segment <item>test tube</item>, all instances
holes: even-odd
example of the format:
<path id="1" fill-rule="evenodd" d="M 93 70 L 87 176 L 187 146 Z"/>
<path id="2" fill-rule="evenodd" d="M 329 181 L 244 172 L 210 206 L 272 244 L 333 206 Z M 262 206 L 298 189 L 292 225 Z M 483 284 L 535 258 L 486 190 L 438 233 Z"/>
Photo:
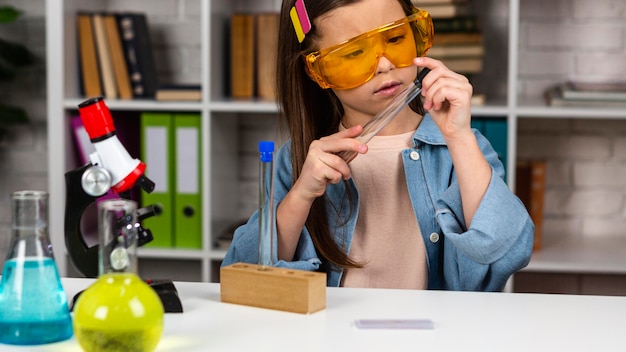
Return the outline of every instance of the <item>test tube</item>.
<path id="1" fill-rule="evenodd" d="M 260 156 L 259 198 L 259 206 L 258 263 L 262 268 L 273 267 L 273 251 L 274 208 L 273 195 L 274 191 L 273 172 L 273 163 L 274 141 L 260 141 L 258 145 Z"/>
<path id="2" fill-rule="evenodd" d="M 380 112 L 370 121 L 364 126 L 362 131 L 356 139 L 365 144 L 366 144 L 388 124 L 398 113 L 414 99 L 416 98 L 421 91 L 422 87 L 422 80 L 430 70 L 430 69 L 424 67 L 415 80 L 408 85 Z M 337 154 L 348 162 L 354 159 L 357 155 L 357 153 L 353 151 L 343 151 Z"/>

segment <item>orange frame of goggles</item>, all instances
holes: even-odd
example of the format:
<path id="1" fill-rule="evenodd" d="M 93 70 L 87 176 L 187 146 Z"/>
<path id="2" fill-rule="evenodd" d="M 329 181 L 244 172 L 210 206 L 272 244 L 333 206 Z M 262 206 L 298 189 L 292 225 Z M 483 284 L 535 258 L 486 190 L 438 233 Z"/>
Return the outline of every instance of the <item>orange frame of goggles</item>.
<path id="1" fill-rule="evenodd" d="M 321 50 L 303 54 L 306 72 L 321 88 L 350 89 L 366 83 L 375 76 L 376 68 L 381 57 L 384 56 L 392 62 L 396 68 L 411 66 L 413 58 L 425 55 L 433 44 L 434 30 L 431 15 L 426 11 L 414 7 L 412 15 L 371 30 L 343 42 Z M 407 28 L 411 28 L 412 40 L 406 38 Z"/>

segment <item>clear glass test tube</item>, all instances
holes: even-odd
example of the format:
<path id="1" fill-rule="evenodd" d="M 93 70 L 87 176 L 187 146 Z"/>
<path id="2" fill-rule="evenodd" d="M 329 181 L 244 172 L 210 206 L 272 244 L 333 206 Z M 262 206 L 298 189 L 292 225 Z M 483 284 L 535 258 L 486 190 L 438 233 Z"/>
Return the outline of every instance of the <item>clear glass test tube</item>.
<path id="1" fill-rule="evenodd" d="M 367 143 L 387 125 L 396 115 L 414 99 L 418 96 L 421 91 L 422 85 L 422 80 L 430 70 L 427 68 L 423 68 L 418 77 L 400 92 L 396 96 L 389 104 L 370 121 L 364 126 L 360 135 L 355 138 L 365 144 Z M 357 155 L 357 153 L 353 151 L 344 151 L 337 154 L 348 162 L 354 159 Z"/>
<path id="2" fill-rule="evenodd" d="M 258 263 L 263 268 L 273 266 L 274 262 L 274 245 L 273 241 L 274 217 L 274 208 L 273 195 L 274 191 L 273 172 L 273 163 L 274 141 L 259 141 L 260 165 L 259 190 L 259 228 Z"/>

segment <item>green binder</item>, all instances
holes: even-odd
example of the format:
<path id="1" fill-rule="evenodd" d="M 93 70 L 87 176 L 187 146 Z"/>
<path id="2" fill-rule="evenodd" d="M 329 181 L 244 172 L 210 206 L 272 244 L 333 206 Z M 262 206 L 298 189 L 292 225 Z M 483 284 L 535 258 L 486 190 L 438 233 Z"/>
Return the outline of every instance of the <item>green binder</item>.
<path id="1" fill-rule="evenodd" d="M 202 249 L 202 204 L 201 141 L 201 114 L 185 113 L 174 114 L 174 127 L 175 155 L 176 172 L 174 192 L 174 202 L 175 214 L 174 218 L 175 230 L 174 243 L 176 248 Z"/>
<path id="2" fill-rule="evenodd" d="M 142 226 L 151 230 L 153 235 L 153 241 L 149 242 L 145 247 L 173 247 L 174 222 L 173 191 L 173 162 L 174 150 L 172 141 L 173 131 L 172 115 L 168 113 L 142 112 L 140 118 L 141 143 L 140 151 L 141 159 L 146 165 L 145 175 L 155 183 L 155 187 L 152 193 L 141 192 L 141 199 L 142 207 L 153 204 L 160 209 L 160 214 L 148 218 L 142 221 Z"/>

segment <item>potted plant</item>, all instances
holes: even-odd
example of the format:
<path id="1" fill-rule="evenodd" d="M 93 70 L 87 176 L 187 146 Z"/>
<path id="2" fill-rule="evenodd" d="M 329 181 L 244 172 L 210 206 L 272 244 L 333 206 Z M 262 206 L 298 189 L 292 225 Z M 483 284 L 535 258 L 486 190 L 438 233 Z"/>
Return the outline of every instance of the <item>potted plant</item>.
<path id="1" fill-rule="evenodd" d="M 35 55 L 23 45 L 0 38 L 0 86 L 5 85 L 16 78 L 20 69 L 35 63 Z M 29 120 L 26 111 L 19 107 L 13 106 L 0 100 L 0 140 L 7 133 L 9 128 L 13 125 L 27 123 Z M 11 6 L 0 6 L 0 25 L 15 21 L 22 13 Z"/>

